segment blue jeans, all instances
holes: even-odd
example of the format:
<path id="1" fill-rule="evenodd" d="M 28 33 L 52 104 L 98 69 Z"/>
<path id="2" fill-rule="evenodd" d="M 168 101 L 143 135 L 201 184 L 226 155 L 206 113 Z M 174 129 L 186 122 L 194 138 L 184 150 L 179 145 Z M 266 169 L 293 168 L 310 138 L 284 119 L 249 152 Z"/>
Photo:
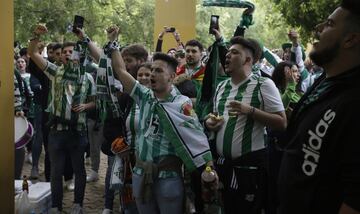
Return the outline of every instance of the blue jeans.
<path id="1" fill-rule="evenodd" d="M 56 131 L 52 130 L 49 134 L 49 138 L 48 149 L 50 158 L 51 166 L 51 181 L 52 203 L 52 207 L 56 207 L 60 210 L 62 210 L 63 191 L 63 186 L 62 177 L 64 172 L 66 155 L 70 155 L 71 161 L 73 167 L 75 178 L 74 203 L 78 203 L 82 206 L 83 201 L 85 192 L 86 180 L 86 173 L 84 163 L 84 155 L 87 144 L 87 140 L 86 131 L 81 132 L 69 130 L 70 131 Z"/>
<path id="2" fill-rule="evenodd" d="M 178 176 L 171 178 L 156 178 L 153 185 L 152 190 L 153 195 L 150 200 L 151 201 L 144 202 L 139 198 L 140 194 L 139 195 L 142 176 L 133 173 L 132 181 L 133 183 L 133 194 L 135 198 L 137 207 L 140 214 L 165 214 L 169 213 L 174 214 L 183 214 L 184 187 L 182 178 Z"/>

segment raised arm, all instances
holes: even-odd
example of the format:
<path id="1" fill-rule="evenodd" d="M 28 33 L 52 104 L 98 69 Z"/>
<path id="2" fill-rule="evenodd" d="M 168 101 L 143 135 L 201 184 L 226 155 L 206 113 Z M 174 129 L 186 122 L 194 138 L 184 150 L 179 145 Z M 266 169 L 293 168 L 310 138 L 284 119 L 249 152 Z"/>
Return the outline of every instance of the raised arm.
<path id="1" fill-rule="evenodd" d="M 100 58 L 101 53 L 101 49 L 98 47 L 97 47 L 95 43 L 91 41 L 87 35 L 85 33 L 83 29 L 79 28 L 77 28 L 77 31 L 76 36 L 80 39 L 78 40 L 84 41 L 88 43 L 88 47 L 90 51 L 90 55 L 94 58 L 95 62 L 98 63 Z"/>
<path id="2" fill-rule="evenodd" d="M 177 44 L 177 49 L 185 49 L 184 44 L 181 42 L 180 35 L 177 31 L 176 29 L 173 33 L 174 39 L 176 40 Z"/>
<path id="3" fill-rule="evenodd" d="M 242 17 L 242 18 L 239 25 L 237 27 L 235 31 L 233 36 L 240 36 L 244 37 L 245 31 L 249 26 L 253 24 L 253 15 L 252 15 L 255 9 L 255 5 L 249 2 L 245 1 L 244 3 L 244 7 L 248 8 L 243 12 Z"/>
<path id="4" fill-rule="evenodd" d="M 38 45 L 39 44 L 41 35 L 43 35 L 47 33 L 47 29 L 45 25 L 42 25 L 38 24 L 35 28 L 35 29 L 33 33 L 34 36 L 30 41 L 28 48 L 28 52 L 32 60 L 42 71 L 45 70 L 45 69 L 47 65 L 47 61 L 43 58 L 39 52 Z"/>
<path id="5" fill-rule="evenodd" d="M 165 33 L 165 27 L 164 30 L 161 32 L 159 34 L 156 46 L 155 52 L 161 52 L 162 50 L 163 37 Z"/>
<path id="6" fill-rule="evenodd" d="M 292 44 L 291 53 L 292 51 L 295 55 L 295 61 L 299 68 L 300 72 L 305 68 L 304 64 L 302 52 L 302 48 L 299 43 L 299 37 L 297 32 L 293 30 L 291 30 L 288 34 L 289 39 L 291 40 Z"/>
<path id="7" fill-rule="evenodd" d="M 112 67 L 116 75 L 116 76 L 122 84 L 124 88 L 124 92 L 130 94 L 132 90 L 135 85 L 136 81 L 127 71 L 122 57 L 115 41 L 117 39 L 119 32 L 119 28 L 115 26 L 112 27 L 111 27 L 107 30 L 108 34 L 108 37 L 111 42 L 109 44 L 108 50 L 111 51 Z"/>

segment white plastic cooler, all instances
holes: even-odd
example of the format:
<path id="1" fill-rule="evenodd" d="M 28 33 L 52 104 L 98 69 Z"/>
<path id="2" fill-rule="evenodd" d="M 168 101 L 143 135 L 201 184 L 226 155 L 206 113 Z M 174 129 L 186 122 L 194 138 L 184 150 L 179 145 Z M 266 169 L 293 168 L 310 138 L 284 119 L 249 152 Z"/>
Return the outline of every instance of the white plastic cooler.
<path id="1" fill-rule="evenodd" d="M 29 186 L 29 195 L 28 195 L 30 203 L 35 214 L 48 214 L 51 208 L 51 190 L 50 183 L 48 182 L 37 182 Z M 19 195 L 18 194 L 15 198 L 19 197 Z"/>

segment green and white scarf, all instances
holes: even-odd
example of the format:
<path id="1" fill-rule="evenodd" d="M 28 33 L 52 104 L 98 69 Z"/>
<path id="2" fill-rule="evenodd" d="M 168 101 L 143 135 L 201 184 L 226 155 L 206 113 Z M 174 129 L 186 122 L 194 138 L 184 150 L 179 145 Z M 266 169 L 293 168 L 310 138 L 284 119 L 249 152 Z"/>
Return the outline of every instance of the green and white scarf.
<path id="1" fill-rule="evenodd" d="M 184 106 L 184 104 L 188 98 L 181 95 L 171 102 L 159 102 L 155 104 L 155 112 L 157 112 L 161 124 L 163 124 L 164 129 L 164 133 L 174 147 L 177 154 L 182 160 L 185 166 L 190 172 L 212 160 L 209 144 L 206 136 L 200 123 L 191 106 Z M 184 112 L 178 112 L 178 106 L 183 106 Z M 190 114 L 185 112 L 193 112 Z"/>
<path id="2" fill-rule="evenodd" d="M 211 6 L 226 7 L 243 8 L 253 8 L 255 7 L 254 4 L 248 1 L 240 0 L 204 0 L 203 2 L 203 6 Z"/>
<path id="3" fill-rule="evenodd" d="M 111 65 L 111 59 L 102 51 L 99 62 L 99 67 L 97 71 L 96 79 L 97 101 L 97 108 L 99 109 L 101 122 L 102 121 L 103 123 L 105 119 L 110 117 L 114 118 L 118 118 L 121 116 L 121 112 L 116 95 L 115 80 Z"/>

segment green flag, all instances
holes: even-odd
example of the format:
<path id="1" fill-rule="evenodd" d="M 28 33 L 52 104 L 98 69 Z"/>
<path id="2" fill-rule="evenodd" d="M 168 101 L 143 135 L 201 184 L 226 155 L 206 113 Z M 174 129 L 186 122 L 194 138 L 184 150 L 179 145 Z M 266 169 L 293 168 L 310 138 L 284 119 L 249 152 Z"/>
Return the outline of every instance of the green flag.
<path id="1" fill-rule="evenodd" d="M 224 76 L 218 75 L 219 66 L 220 62 L 219 53 L 219 46 L 225 46 L 225 42 L 216 42 L 211 46 L 211 50 L 208 61 L 205 68 L 204 77 L 200 93 L 198 93 L 197 102 L 195 111 L 198 116 L 199 120 L 202 121 L 206 115 L 213 111 L 213 98 L 217 85 L 223 80 L 228 78 L 228 76 Z"/>
<path id="2" fill-rule="evenodd" d="M 254 8 L 254 4 L 250 2 L 241 0 L 204 0 L 203 2 L 203 6 L 212 6 L 227 7 L 244 8 Z"/>

